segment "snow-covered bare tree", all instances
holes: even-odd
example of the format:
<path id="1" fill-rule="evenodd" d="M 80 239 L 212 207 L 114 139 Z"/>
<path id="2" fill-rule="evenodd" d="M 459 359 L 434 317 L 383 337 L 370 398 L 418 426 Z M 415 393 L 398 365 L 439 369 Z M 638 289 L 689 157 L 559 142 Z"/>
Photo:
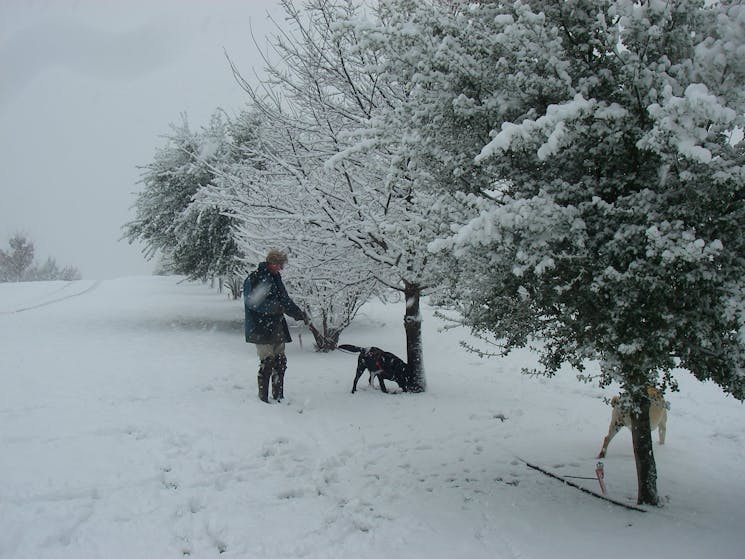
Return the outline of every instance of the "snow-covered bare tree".
<path id="1" fill-rule="evenodd" d="M 228 133 L 227 118 L 218 111 L 213 116 L 209 124 L 198 132 L 192 132 L 185 117 L 180 126 L 174 126 L 165 146 L 157 151 L 153 162 L 145 166 L 142 181 L 144 188 L 137 196 L 134 207 L 135 219 L 124 225 L 124 235 L 131 243 L 137 240 L 143 241 L 147 259 L 159 253 L 167 255 L 172 270 L 194 279 L 204 279 L 211 276 L 228 276 L 243 272 L 242 256 L 233 236 L 233 230 L 230 218 L 221 213 L 218 207 L 195 203 L 195 196 L 202 186 L 209 184 L 225 160 L 232 160 L 235 143 Z"/>
<path id="2" fill-rule="evenodd" d="M 484 55 L 483 35 L 472 37 L 462 25 L 479 26 L 481 21 L 468 21 L 461 12 L 457 18 L 457 4 L 446 0 L 399 0 L 392 2 L 380 2 L 375 12 L 377 22 L 353 20 L 349 22 L 363 49 L 376 53 L 375 68 L 383 80 L 402 93 L 395 102 L 382 105 L 358 133 L 359 140 L 350 151 L 363 150 L 371 146 L 389 152 L 390 173 L 406 178 L 421 196 L 429 196 L 430 211 L 438 212 L 437 203 L 447 203 L 449 194 L 455 192 L 473 192 L 483 194 L 493 189 L 493 177 L 485 174 L 475 158 L 490 138 L 495 107 L 505 107 L 504 99 L 499 97 L 498 74 L 494 72 L 493 61 Z M 447 231 L 433 227 L 437 235 Z"/>
<path id="3" fill-rule="evenodd" d="M 740 224 L 745 216 L 743 146 L 730 140 L 745 114 L 745 9 L 739 2 L 682 0 L 678 2 L 569 0 L 560 2 L 418 2 L 392 0 L 385 4 L 391 10 L 428 10 L 430 18 L 418 17 L 414 26 L 399 26 L 402 37 L 392 44 L 399 52 L 390 71 L 417 78 L 409 100 L 411 114 L 401 110 L 400 135 L 435 140 L 440 161 L 465 161 L 464 169 L 476 177 L 477 188 L 454 179 L 462 204 L 451 208 L 459 229 L 450 238 L 432 244 L 443 260 L 443 299 L 457 309 L 474 331 L 496 341 L 504 351 L 534 342 L 541 356 L 542 372 L 552 375 L 565 363 L 583 371 L 589 358 L 601 361 L 601 384 L 619 382 L 633 408 L 633 437 L 639 482 L 638 502 L 657 503 L 656 470 L 649 427 L 648 385 L 675 388 L 674 369 L 683 367 L 702 380 L 712 379 L 738 399 L 745 398 L 745 241 Z M 494 132 L 477 158 L 483 178 L 468 161 L 473 143 L 466 140 L 464 150 L 453 149 L 464 130 L 440 110 L 450 104 L 452 114 L 463 110 L 482 115 Z M 422 57 L 430 61 L 439 52 L 445 61 L 457 54 L 458 72 L 447 61 L 438 73 L 416 74 Z M 407 51 L 401 45 L 415 40 L 418 46 L 430 41 L 440 50 L 411 51 L 410 67 L 402 73 Z M 448 185 L 435 180 L 432 187 L 447 191 Z M 433 136 L 431 122 L 439 123 L 438 136 Z"/>
<path id="4" fill-rule="evenodd" d="M 261 113 L 267 126 L 255 158 L 263 158 L 265 166 L 249 163 L 247 172 L 237 172 L 234 192 L 242 198 L 231 207 L 247 224 L 258 217 L 297 222 L 315 237 L 319 246 L 333 247 L 351 271 L 361 270 L 359 281 L 372 274 L 381 283 L 405 294 L 406 307 L 404 319 L 408 362 L 417 379 L 418 390 L 425 390 L 419 301 L 427 286 L 427 239 L 432 237 L 432 222 L 424 215 L 431 210 L 431 199 L 419 192 L 407 174 L 405 162 L 379 144 L 360 147 L 360 134 L 366 134 L 367 124 L 382 107 L 394 107 L 407 93 L 394 82 L 388 83 L 377 71 L 376 51 L 359 43 L 354 23 L 365 15 L 361 3 L 350 0 L 313 0 L 305 3 L 301 11 L 290 0 L 284 1 L 288 22 L 274 42 L 278 63 L 267 63 L 267 77 L 259 88 L 242 81 L 255 109 Z"/>
<path id="5" fill-rule="evenodd" d="M 303 211 L 297 207 L 298 192 L 287 188 L 286 181 L 278 180 L 265 150 L 265 141 L 259 137 L 273 132 L 254 111 L 245 111 L 229 121 L 230 136 L 235 139 L 246 138 L 250 128 L 251 141 L 235 142 L 235 158 L 221 163 L 211 184 L 201 188 L 195 196 L 196 204 L 208 207 L 219 207 L 222 214 L 230 218 L 233 224 L 233 234 L 244 258 L 245 269 L 249 270 L 262 260 L 270 248 L 279 248 L 290 254 L 290 262 L 283 274 L 285 280 L 295 299 L 313 319 L 315 325 L 312 329 L 317 349 L 327 351 L 335 348 L 340 334 L 351 322 L 360 308 L 378 289 L 368 270 L 357 270 L 350 263 L 341 247 L 321 243 L 316 228 L 297 216 Z"/>

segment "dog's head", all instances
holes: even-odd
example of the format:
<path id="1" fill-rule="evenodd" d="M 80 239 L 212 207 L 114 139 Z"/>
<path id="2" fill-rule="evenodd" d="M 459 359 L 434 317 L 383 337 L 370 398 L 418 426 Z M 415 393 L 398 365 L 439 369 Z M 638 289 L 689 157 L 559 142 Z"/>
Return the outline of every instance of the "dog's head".
<path id="1" fill-rule="evenodd" d="M 661 392 L 656 386 L 648 385 L 646 390 L 649 398 L 652 403 L 661 403 L 665 402 Z"/>

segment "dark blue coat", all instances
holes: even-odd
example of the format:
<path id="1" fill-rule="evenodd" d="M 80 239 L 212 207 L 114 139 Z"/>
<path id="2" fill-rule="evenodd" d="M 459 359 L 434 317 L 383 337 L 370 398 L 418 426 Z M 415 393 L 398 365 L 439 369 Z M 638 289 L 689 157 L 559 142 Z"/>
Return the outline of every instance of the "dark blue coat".
<path id="1" fill-rule="evenodd" d="M 264 261 L 245 279 L 243 290 L 245 317 L 245 336 L 246 342 L 258 344 L 275 344 L 292 341 L 284 314 L 288 315 L 297 320 L 304 320 L 305 314 L 290 298 L 279 274 L 274 275 L 270 273 Z"/>

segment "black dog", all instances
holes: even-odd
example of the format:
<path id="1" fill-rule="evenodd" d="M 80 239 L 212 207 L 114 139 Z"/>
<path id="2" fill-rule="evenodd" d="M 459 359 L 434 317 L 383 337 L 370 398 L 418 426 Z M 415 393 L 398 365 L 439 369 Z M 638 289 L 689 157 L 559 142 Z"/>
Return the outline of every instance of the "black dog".
<path id="1" fill-rule="evenodd" d="M 397 383 L 403 391 L 407 392 L 412 384 L 410 371 L 408 365 L 396 355 L 376 347 L 364 348 L 347 344 L 341 344 L 337 348 L 345 351 L 359 353 L 358 364 L 352 388 L 352 394 L 356 391 L 357 382 L 366 369 L 370 372 L 369 383 L 373 384 L 373 378 L 377 376 L 382 391 L 388 393 L 383 380 L 391 380 Z"/>

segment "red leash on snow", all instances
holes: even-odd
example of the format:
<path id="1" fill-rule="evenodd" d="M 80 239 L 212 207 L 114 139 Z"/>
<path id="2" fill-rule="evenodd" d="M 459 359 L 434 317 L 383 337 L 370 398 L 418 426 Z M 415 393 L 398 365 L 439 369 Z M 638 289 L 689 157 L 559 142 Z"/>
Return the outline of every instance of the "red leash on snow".
<path id="1" fill-rule="evenodd" d="M 602 462 L 598 462 L 596 466 L 595 472 L 603 495 L 606 495 L 606 491 L 604 483 L 604 466 Z"/>

